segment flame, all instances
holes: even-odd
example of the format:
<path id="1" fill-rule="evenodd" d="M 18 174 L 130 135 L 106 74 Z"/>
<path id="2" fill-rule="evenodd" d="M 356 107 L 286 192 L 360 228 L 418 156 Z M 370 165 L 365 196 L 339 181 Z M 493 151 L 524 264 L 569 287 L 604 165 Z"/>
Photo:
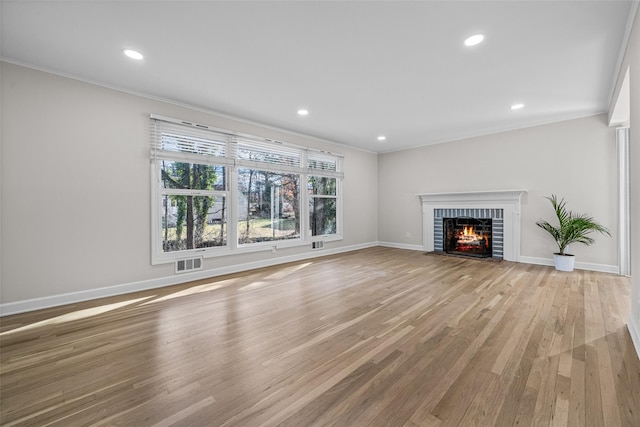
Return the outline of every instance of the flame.
<path id="1" fill-rule="evenodd" d="M 489 247 L 489 240 L 482 234 L 477 234 L 473 226 L 464 226 L 462 230 L 458 233 L 458 238 L 461 244 L 469 244 L 472 242 L 479 241 L 484 239 L 484 243 L 486 247 Z"/>

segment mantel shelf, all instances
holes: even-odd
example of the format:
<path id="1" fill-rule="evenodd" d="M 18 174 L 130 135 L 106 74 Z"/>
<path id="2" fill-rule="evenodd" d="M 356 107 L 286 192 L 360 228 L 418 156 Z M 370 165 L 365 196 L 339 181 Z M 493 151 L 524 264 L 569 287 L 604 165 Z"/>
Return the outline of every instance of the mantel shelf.
<path id="1" fill-rule="evenodd" d="M 487 201 L 491 202 L 506 201 L 519 201 L 522 195 L 528 191 L 524 189 L 518 189 L 516 190 L 477 191 L 465 192 L 435 193 L 426 193 L 418 194 L 422 202 L 472 202 Z"/>

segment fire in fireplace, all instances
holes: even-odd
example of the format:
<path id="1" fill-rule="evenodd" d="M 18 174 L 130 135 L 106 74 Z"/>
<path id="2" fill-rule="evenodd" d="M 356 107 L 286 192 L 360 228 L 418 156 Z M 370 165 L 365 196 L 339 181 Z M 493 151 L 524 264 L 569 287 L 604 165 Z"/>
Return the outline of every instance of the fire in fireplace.
<path id="1" fill-rule="evenodd" d="M 446 253 L 462 255 L 474 257 L 492 257 L 492 219 L 486 218 L 457 217 L 455 218 L 443 218 L 443 248 Z"/>

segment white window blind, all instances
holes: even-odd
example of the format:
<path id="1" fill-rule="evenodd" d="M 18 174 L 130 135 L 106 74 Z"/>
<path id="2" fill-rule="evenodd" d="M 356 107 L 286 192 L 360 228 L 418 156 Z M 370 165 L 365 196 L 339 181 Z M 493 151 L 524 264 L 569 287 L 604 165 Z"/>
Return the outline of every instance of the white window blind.
<path id="1" fill-rule="evenodd" d="M 151 114 L 151 158 L 156 159 L 177 159 L 195 162 L 231 165 L 287 172 L 302 173 L 343 178 L 342 167 L 342 155 L 312 150 L 258 137 L 215 128 L 205 125 L 168 118 Z"/>
<path id="2" fill-rule="evenodd" d="M 317 175 L 334 177 L 339 178 L 343 178 L 344 174 L 342 172 L 342 157 L 337 155 L 323 152 L 307 151 L 307 173 L 311 175 Z"/>
<path id="3" fill-rule="evenodd" d="M 233 159 L 229 159 L 227 147 L 231 134 L 202 125 L 186 122 L 179 122 L 174 120 L 151 115 L 151 157 L 155 159 L 165 158 L 187 160 L 198 162 L 221 164 L 233 164 Z"/>
<path id="4" fill-rule="evenodd" d="M 287 146 L 277 142 L 270 142 L 265 140 L 251 139 L 245 136 L 235 137 L 236 147 L 236 154 L 239 166 L 300 173 L 303 172 L 301 159 L 303 150 Z"/>

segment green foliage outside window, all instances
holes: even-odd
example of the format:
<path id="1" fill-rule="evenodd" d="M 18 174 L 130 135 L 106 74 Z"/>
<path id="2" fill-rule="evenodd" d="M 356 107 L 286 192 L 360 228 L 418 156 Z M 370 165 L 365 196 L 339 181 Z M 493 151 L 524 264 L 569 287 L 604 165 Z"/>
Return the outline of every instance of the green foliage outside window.
<path id="1" fill-rule="evenodd" d="M 337 223 L 336 214 L 337 210 L 336 201 L 337 181 L 335 178 L 316 176 L 310 176 L 308 179 L 310 231 L 312 236 L 335 234 L 337 231 Z"/>
<path id="2" fill-rule="evenodd" d="M 226 245 L 225 230 L 225 199 L 221 197 L 181 195 L 171 194 L 164 199 L 163 232 L 163 248 L 165 252 L 214 246 Z M 224 186 L 224 167 L 199 164 L 168 161 L 163 161 L 161 170 L 163 187 L 167 189 L 188 190 L 214 190 L 218 187 Z M 216 202 L 221 205 L 218 210 L 214 210 Z M 217 227 L 210 226 L 217 222 Z"/>

